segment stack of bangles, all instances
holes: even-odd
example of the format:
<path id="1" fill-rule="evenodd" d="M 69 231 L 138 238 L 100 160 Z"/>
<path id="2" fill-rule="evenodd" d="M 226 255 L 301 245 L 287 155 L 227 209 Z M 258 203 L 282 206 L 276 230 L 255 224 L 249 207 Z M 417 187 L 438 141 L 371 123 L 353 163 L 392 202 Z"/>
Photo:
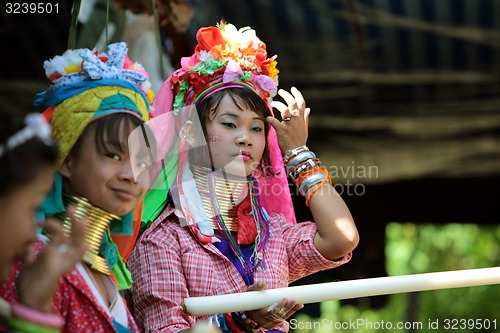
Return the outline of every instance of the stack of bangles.
<path id="1" fill-rule="evenodd" d="M 288 176 L 291 178 L 299 190 L 300 194 L 306 197 L 306 205 L 309 206 L 309 201 L 314 194 L 324 185 L 328 182 L 331 184 L 331 178 L 327 169 L 321 167 L 321 163 L 314 153 L 309 150 L 307 146 L 302 146 L 288 150 L 283 158 Z"/>
<path id="2" fill-rule="evenodd" d="M 11 316 L 7 319 L 7 324 L 10 329 L 17 332 L 34 333 L 58 333 L 63 325 L 64 323 L 62 316 L 52 313 L 47 313 L 39 311 L 23 305 L 19 303 L 11 304 Z"/>

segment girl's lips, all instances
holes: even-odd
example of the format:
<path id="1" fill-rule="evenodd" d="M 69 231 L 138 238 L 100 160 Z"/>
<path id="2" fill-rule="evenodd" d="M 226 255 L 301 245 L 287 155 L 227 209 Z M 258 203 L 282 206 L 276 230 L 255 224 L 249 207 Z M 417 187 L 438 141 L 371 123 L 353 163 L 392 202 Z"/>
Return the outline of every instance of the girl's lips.
<path id="1" fill-rule="evenodd" d="M 242 156 L 243 160 L 245 160 L 246 161 L 251 159 L 252 157 L 251 153 L 248 151 L 240 151 L 239 155 Z"/>
<path id="2" fill-rule="evenodd" d="M 133 193 L 126 190 L 117 189 L 113 189 L 114 193 L 120 198 L 123 200 L 128 201 L 133 200 L 135 196 L 134 195 Z"/>

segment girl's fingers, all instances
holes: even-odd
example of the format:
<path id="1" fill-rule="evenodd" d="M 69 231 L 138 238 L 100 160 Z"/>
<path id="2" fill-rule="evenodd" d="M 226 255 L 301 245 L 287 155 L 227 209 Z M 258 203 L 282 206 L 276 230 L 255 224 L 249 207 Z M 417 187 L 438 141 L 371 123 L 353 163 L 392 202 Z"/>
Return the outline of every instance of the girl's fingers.
<path id="1" fill-rule="evenodd" d="M 277 119 L 271 116 L 268 116 L 266 119 L 266 121 L 270 124 L 277 130 L 279 129 L 279 126 L 281 126 L 281 122 Z"/>
<path id="2" fill-rule="evenodd" d="M 271 104 L 272 107 L 277 109 L 282 112 L 283 111 L 288 110 L 288 106 L 283 103 L 284 102 L 278 101 L 272 101 Z"/>
<path id="3" fill-rule="evenodd" d="M 57 243 L 57 244 L 65 242 L 66 237 L 63 230 L 62 229 L 60 223 L 58 222 L 53 218 L 48 218 L 42 224 L 43 228 L 50 234 L 51 242 L 52 243 Z"/>
<path id="4" fill-rule="evenodd" d="M 71 232 L 70 237 L 72 245 L 73 245 L 82 251 L 85 252 L 87 245 L 85 238 L 85 234 L 87 227 L 86 221 L 83 221 L 75 216 L 76 210 L 76 206 L 70 206 L 68 210 L 68 215 L 71 220 Z"/>
<path id="5" fill-rule="evenodd" d="M 86 243 L 85 238 L 85 234 L 87 226 L 87 224 L 83 221 L 81 221 L 75 218 L 72 218 L 71 223 L 71 241 L 75 246 L 80 247 L 84 246 Z"/>
<path id="6" fill-rule="evenodd" d="M 30 265 L 34 263 L 36 259 L 36 257 L 34 249 L 32 245 L 31 246 L 27 246 L 23 255 L 23 264 L 26 265 Z"/>
<path id="7" fill-rule="evenodd" d="M 295 87 L 292 87 L 291 89 L 291 93 L 292 93 L 295 100 L 296 106 L 301 112 L 305 109 L 305 100 L 303 96 L 299 90 Z"/>
<path id="8" fill-rule="evenodd" d="M 247 291 L 258 291 L 265 290 L 266 285 L 265 281 L 260 281 L 258 282 L 253 284 L 247 288 Z"/>
<path id="9" fill-rule="evenodd" d="M 290 111 L 297 109 L 297 104 L 296 100 L 294 96 L 288 92 L 282 89 L 280 89 L 279 88 L 278 93 L 286 102 Z"/>
<path id="10" fill-rule="evenodd" d="M 291 305 L 291 306 L 285 316 L 286 318 L 287 319 L 299 310 L 303 308 L 303 306 L 302 304 L 293 302 Z"/>
<path id="11" fill-rule="evenodd" d="M 309 126 L 309 120 L 310 110 L 311 112 L 310 108 L 305 108 L 304 116 L 306 127 L 307 129 Z"/>
<path id="12" fill-rule="evenodd" d="M 283 103 L 279 101 L 275 101 L 271 102 L 271 104 L 272 107 L 277 109 L 280 113 L 283 120 L 284 119 L 291 116 L 288 106 Z"/>
<path id="13" fill-rule="evenodd" d="M 267 310 L 267 314 L 265 317 L 265 319 L 274 324 L 281 322 L 287 319 L 299 309 L 303 307 L 303 305 L 297 303 L 293 300 L 289 300 L 285 298 L 278 302 L 270 306 Z"/>
<path id="14" fill-rule="evenodd" d="M 71 250 L 73 253 L 76 249 L 75 255 L 80 256 L 84 254 L 88 247 L 87 242 L 85 239 L 86 223 L 78 220 L 74 217 L 74 210 L 69 208 L 68 213 L 71 219 L 71 233 L 67 237 L 62 228 L 61 223 L 53 218 L 48 218 L 45 222 L 41 224 L 50 235 L 51 240 L 48 246 L 53 246 L 58 249 L 62 245 L 68 247 L 66 251 Z"/>
<path id="15" fill-rule="evenodd" d="M 305 101 L 304 97 L 298 89 L 294 87 L 291 88 L 291 93 L 281 89 L 277 92 L 285 101 L 287 105 L 279 101 L 272 101 L 271 106 L 279 110 L 281 113 L 283 119 L 287 118 L 291 116 L 295 110 L 298 110 L 298 115 L 306 119 L 306 112 Z"/>

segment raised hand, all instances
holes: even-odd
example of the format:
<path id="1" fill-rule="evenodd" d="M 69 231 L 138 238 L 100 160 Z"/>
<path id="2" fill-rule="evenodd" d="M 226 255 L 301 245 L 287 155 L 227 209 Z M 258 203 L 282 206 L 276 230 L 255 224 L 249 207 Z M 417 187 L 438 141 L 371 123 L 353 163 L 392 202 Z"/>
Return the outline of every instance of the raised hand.
<path id="1" fill-rule="evenodd" d="M 51 241 L 47 243 L 38 257 L 34 254 L 32 249 L 25 254 L 23 264 L 17 284 L 17 288 L 20 302 L 35 309 L 43 311 L 50 312 L 51 308 L 51 301 L 59 280 L 63 275 L 77 264 L 88 249 L 88 245 L 85 239 L 86 223 L 76 219 L 74 215 L 74 207 L 69 207 L 68 212 L 72 222 L 71 227 L 71 235 L 67 237 L 61 227 L 60 223 L 50 218 L 40 225 L 51 235 Z"/>
<path id="2" fill-rule="evenodd" d="M 306 107 L 305 101 L 299 90 L 294 87 L 292 87 L 289 93 L 281 88 L 278 93 L 284 100 L 286 104 L 280 101 L 273 101 L 270 105 L 280 111 L 283 121 L 280 122 L 278 119 L 270 116 L 266 118 L 266 121 L 272 125 L 276 130 L 278 138 L 278 143 L 283 154 L 289 149 L 293 149 L 306 144 L 308 135 L 308 118 L 310 113 L 310 109 Z"/>

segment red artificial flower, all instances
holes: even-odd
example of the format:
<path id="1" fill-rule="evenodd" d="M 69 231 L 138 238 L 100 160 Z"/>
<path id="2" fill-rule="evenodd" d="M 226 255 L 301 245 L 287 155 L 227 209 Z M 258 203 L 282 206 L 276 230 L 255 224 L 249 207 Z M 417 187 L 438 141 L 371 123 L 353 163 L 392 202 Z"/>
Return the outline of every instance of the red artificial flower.
<path id="1" fill-rule="evenodd" d="M 262 73 L 263 74 L 269 76 L 274 79 L 278 75 L 279 71 L 276 67 L 277 63 L 276 58 L 278 57 L 275 55 L 272 57 L 267 59 L 261 63 Z"/>
<path id="2" fill-rule="evenodd" d="M 210 77 L 203 75 L 201 75 L 195 72 L 191 73 L 190 72 L 187 76 L 187 80 L 190 86 L 195 87 L 199 87 L 204 86 L 205 82 L 209 81 L 210 79 Z"/>
<path id="3" fill-rule="evenodd" d="M 108 60 L 108 56 L 105 54 L 99 54 L 99 51 L 98 50 L 94 50 L 94 54 L 104 63 L 106 63 Z"/>
<path id="4" fill-rule="evenodd" d="M 59 73 L 56 72 L 54 73 L 51 75 L 50 75 L 49 79 L 52 83 L 53 82 L 62 77 L 63 76 Z"/>
<path id="5" fill-rule="evenodd" d="M 265 42 L 259 41 L 258 46 L 255 53 L 255 57 L 257 61 L 262 62 L 266 60 L 267 58 L 267 54 Z"/>
<path id="6" fill-rule="evenodd" d="M 179 83 L 181 79 L 177 76 L 176 75 L 172 75 L 170 79 L 171 83 L 172 84 L 174 85 Z"/>
<path id="7" fill-rule="evenodd" d="M 198 44 L 195 49 L 195 52 L 198 53 L 203 50 L 210 52 L 213 46 L 217 45 L 221 45 L 225 48 L 225 41 L 222 36 L 219 29 L 216 27 L 210 26 L 212 27 L 205 27 L 198 30 L 196 37 Z"/>

